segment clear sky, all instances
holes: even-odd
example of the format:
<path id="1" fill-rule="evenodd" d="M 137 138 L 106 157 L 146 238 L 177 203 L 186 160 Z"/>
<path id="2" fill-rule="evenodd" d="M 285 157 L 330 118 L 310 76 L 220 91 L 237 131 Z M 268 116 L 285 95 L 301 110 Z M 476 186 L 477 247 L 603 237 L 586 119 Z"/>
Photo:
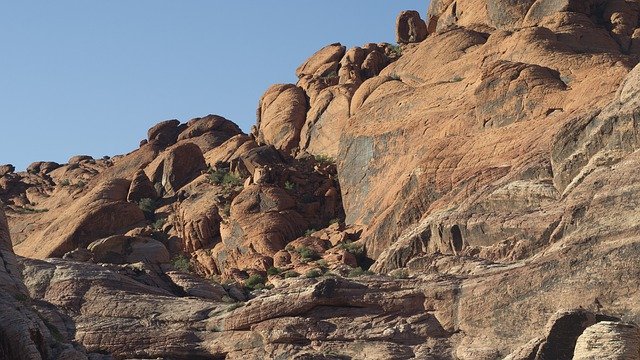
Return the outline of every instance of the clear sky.
<path id="1" fill-rule="evenodd" d="M 351 0 L 347 1 L 275 0 L 172 0 L 55 0 L 17 0 L 0 2 L 0 164 L 10 163 L 23 170 L 30 162 L 47 160 L 63 163 L 72 155 L 87 154 L 96 157 L 126 153 L 136 148 L 150 126 L 162 120 L 175 118 L 183 121 L 213 113 L 237 122 L 246 132 L 254 124 L 257 104 L 261 95 L 273 83 L 296 82 L 295 68 L 318 49 L 334 41 L 353 46 L 371 42 L 395 42 L 394 25 L 399 10 L 416 9 L 425 17 L 428 0 Z"/>

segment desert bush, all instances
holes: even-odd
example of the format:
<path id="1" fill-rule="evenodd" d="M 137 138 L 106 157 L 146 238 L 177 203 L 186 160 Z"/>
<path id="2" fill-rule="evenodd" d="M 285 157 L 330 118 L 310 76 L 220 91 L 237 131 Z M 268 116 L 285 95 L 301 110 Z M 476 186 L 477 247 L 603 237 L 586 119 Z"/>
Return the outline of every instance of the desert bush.
<path id="1" fill-rule="evenodd" d="M 256 290 L 259 289 L 264 288 L 265 278 L 258 274 L 255 274 L 246 279 L 244 283 L 247 288 Z"/>
<path id="2" fill-rule="evenodd" d="M 322 272 L 318 269 L 312 269 L 308 271 L 307 271 L 305 275 L 306 278 L 316 278 L 322 275 Z"/>
<path id="3" fill-rule="evenodd" d="M 331 157 L 327 155 L 321 154 L 317 155 L 314 156 L 314 157 L 316 161 L 317 162 L 324 165 L 331 164 L 335 164 L 335 160 Z"/>
<path id="4" fill-rule="evenodd" d="M 311 260 L 315 260 L 319 258 L 318 253 L 314 250 L 306 246 L 301 246 L 296 249 L 296 250 L 301 257 L 305 260 L 309 261 Z"/>
<path id="5" fill-rule="evenodd" d="M 171 260 L 171 263 L 174 268 L 180 271 L 186 272 L 190 272 L 191 268 L 191 265 L 188 259 L 183 255 L 178 255 Z"/>
<path id="6" fill-rule="evenodd" d="M 300 276 L 301 275 L 297 272 L 292 270 L 285 273 L 284 276 L 286 278 L 295 278 Z"/>

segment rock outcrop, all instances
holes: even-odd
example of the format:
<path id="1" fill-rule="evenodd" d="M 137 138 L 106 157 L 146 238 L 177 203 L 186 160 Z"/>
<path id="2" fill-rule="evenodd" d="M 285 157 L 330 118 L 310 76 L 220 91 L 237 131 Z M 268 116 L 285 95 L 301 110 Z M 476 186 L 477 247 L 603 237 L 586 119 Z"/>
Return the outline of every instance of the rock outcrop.
<path id="1" fill-rule="evenodd" d="M 403 11 L 398 16 L 396 23 L 396 42 L 401 44 L 422 42 L 427 36 L 427 27 L 425 22 L 421 18 L 419 12 L 415 11 Z"/>
<path id="2" fill-rule="evenodd" d="M 260 100 L 256 125 L 249 136 L 225 117 L 210 115 L 185 122 L 169 120 L 152 127 L 138 150 L 111 158 L 73 157 L 68 164 L 33 163 L 26 172 L 0 166 L 0 199 L 7 203 L 8 225 L 0 215 L 0 308 L 0 356 L 22 358 L 104 358 L 235 359 L 293 358 L 302 359 L 639 359 L 639 323 L 640 183 L 640 119 L 639 2 L 611 0 L 568 1 L 432 0 L 425 22 L 416 11 L 401 12 L 396 23 L 398 45 L 370 43 L 348 49 L 337 42 L 321 49 L 296 69 L 297 83 L 271 86 Z"/>

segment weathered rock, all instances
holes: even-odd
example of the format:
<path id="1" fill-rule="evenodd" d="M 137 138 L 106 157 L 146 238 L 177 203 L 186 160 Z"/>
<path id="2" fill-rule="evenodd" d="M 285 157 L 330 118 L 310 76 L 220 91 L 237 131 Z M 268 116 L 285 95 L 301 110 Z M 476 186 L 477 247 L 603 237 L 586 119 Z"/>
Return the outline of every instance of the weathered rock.
<path id="1" fill-rule="evenodd" d="M 427 36 L 427 27 L 425 22 L 421 19 L 420 14 L 416 11 L 402 11 L 398 16 L 396 22 L 396 42 L 401 44 L 422 42 Z"/>
<path id="2" fill-rule="evenodd" d="M 180 131 L 179 126 L 181 121 L 175 120 L 169 120 L 158 123 L 148 130 L 148 138 L 149 142 L 153 142 L 158 145 L 164 147 L 172 145 L 176 143 Z"/>
<path id="3" fill-rule="evenodd" d="M 183 141 L 188 140 L 198 145 L 204 153 L 219 146 L 226 141 L 236 135 L 242 134 L 241 129 L 234 123 L 220 116 L 214 115 L 210 115 L 203 117 L 190 120 L 186 125 L 186 129 L 179 134 L 178 141 Z"/>
<path id="4" fill-rule="evenodd" d="M 56 328 L 44 322 L 43 317 L 32 308 L 28 291 L 23 282 L 17 259 L 13 252 L 10 236 L 4 209 L 0 207 L 0 356 L 4 359 L 29 360 L 40 359 L 76 359 L 80 360 L 87 359 L 85 354 L 75 349 L 62 338 L 56 338 Z"/>
<path id="5" fill-rule="evenodd" d="M 158 264 L 169 263 L 170 259 L 169 253 L 164 245 L 159 241 L 149 238 L 132 237 L 121 235 L 117 235 L 103 239 L 94 241 L 86 247 L 93 255 L 93 261 L 101 263 L 124 264 L 141 262 L 151 264 Z"/>
<path id="6" fill-rule="evenodd" d="M 14 166 L 10 164 L 5 164 L 7 165 L 0 165 L 0 177 L 5 175 L 11 173 L 15 172 L 15 168 Z"/>
<path id="7" fill-rule="evenodd" d="M 347 48 L 338 43 L 331 44 L 323 48 L 310 57 L 306 62 L 299 66 L 295 74 L 301 79 L 304 75 L 314 75 L 318 70 L 320 68 L 327 65 L 331 65 L 340 61 L 345 53 L 346 49 Z"/>
<path id="8" fill-rule="evenodd" d="M 61 166 L 60 164 L 53 162 L 34 162 L 27 167 L 27 172 L 35 174 L 47 174 Z"/>
<path id="9" fill-rule="evenodd" d="M 576 345 L 573 358 L 575 360 L 593 360 L 597 359 L 608 360 L 630 360 L 640 358 L 640 330 L 637 325 L 626 323 L 610 321 L 603 321 L 587 328 L 578 339 Z"/>
<path id="10" fill-rule="evenodd" d="M 113 354 L 115 358 L 151 358 L 164 357 L 183 359 L 211 356 L 211 352 L 199 344 L 203 340 L 216 338 L 204 330 L 204 325 L 198 330 L 188 324 L 202 323 L 209 313 L 222 306 L 211 301 L 195 298 L 180 298 L 168 290 L 171 286 L 144 270 L 125 267 L 105 266 L 51 259 L 44 261 L 23 259 L 24 275 L 31 295 L 65 310 L 65 315 L 74 317 L 70 328 L 60 327 L 61 334 L 69 333 L 89 351 Z"/>
<path id="11" fill-rule="evenodd" d="M 249 269 L 256 265 L 260 268 L 262 266 L 255 262 L 256 258 L 260 255 L 271 257 L 277 252 L 283 249 L 287 243 L 301 235 L 308 227 L 308 222 L 295 210 L 296 202 L 284 190 L 273 186 L 257 185 L 249 185 L 232 201 L 229 222 L 221 227 L 222 240 L 224 248 L 214 248 L 214 255 L 217 259 L 218 269 L 244 268 Z M 259 269 L 265 271 L 269 266 Z"/>
<path id="12" fill-rule="evenodd" d="M 179 287 L 189 296 L 218 301 L 221 301 L 227 294 L 223 286 L 183 272 L 172 271 L 165 273 L 175 285 Z"/>
<path id="13" fill-rule="evenodd" d="M 153 183 L 160 183 L 165 191 L 171 194 L 175 194 L 178 190 L 201 174 L 207 167 L 204 157 L 200 148 L 195 144 L 186 142 L 178 144 L 169 148 L 149 165 L 145 171 Z"/>
<path id="14" fill-rule="evenodd" d="M 218 205 L 212 196 L 199 196 L 201 197 L 189 198 L 180 203 L 180 207 L 175 220 L 175 227 L 182 241 L 184 251 L 190 253 L 203 248 L 212 248 L 216 243 L 220 242 L 220 223 L 222 219 L 219 214 Z"/>
<path id="15" fill-rule="evenodd" d="M 72 157 L 68 160 L 68 164 L 72 165 L 81 163 L 82 162 L 92 161 L 94 160 L 92 156 L 86 155 L 77 155 Z"/>
<path id="16" fill-rule="evenodd" d="M 126 202 L 130 182 L 122 179 L 116 179 L 96 186 L 96 187 L 60 214 L 45 213 L 44 216 L 54 219 L 49 226 L 34 234 L 15 248 L 17 253 L 23 256 L 36 258 L 61 257 L 66 253 L 80 247 L 85 247 L 93 241 L 111 235 L 125 232 L 139 223 L 145 220 L 143 212 L 139 209 L 138 205 Z"/>
<path id="17" fill-rule="evenodd" d="M 157 198 L 157 194 L 155 188 L 153 184 L 146 175 L 146 174 L 143 170 L 139 170 L 134 176 L 129 189 L 127 197 L 127 201 L 132 202 L 138 202 L 144 198 L 153 199 Z"/>
<path id="18" fill-rule="evenodd" d="M 274 145 L 276 148 L 288 152 L 297 147 L 300 140 L 300 132 L 305 121 L 307 109 L 307 102 L 304 91 L 300 88 L 291 84 L 284 85 L 275 85 L 269 88 L 263 96 L 260 102 L 258 110 L 258 132 L 256 137 L 259 143 Z"/>
<path id="19" fill-rule="evenodd" d="M 334 158 L 338 155 L 339 138 L 341 133 L 341 129 L 345 126 L 350 114 L 350 103 L 353 92 L 351 87 L 338 85 L 322 90 L 316 98 L 307 114 L 307 118 L 301 131 L 300 140 L 300 148 L 311 154 L 324 155 Z"/>
<path id="20" fill-rule="evenodd" d="M 565 311 L 557 313 L 550 319 L 545 329 L 546 336 L 545 340 L 541 343 L 536 355 L 537 359 L 572 359 L 573 357 L 577 339 L 583 332 L 587 328 L 596 323 L 596 315 L 588 311 L 582 310 L 574 310 L 572 311 Z"/>
<path id="21" fill-rule="evenodd" d="M 551 69 L 533 65 L 501 61 L 488 66 L 482 76 L 482 83 L 475 89 L 476 103 L 476 118 L 480 127 L 500 127 L 519 121 L 544 117 L 556 111 L 562 111 L 563 94 L 566 89 L 566 84 L 561 80 L 558 72 Z"/>

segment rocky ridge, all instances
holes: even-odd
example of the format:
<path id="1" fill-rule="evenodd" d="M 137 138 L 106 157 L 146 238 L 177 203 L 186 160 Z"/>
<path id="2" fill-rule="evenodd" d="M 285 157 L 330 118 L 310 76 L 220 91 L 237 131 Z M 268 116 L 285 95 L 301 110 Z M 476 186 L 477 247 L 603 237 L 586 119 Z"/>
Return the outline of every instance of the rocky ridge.
<path id="1" fill-rule="evenodd" d="M 638 219 L 638 136 L 640 2 L 611 0 L 567 1 L 433 0 L 424 21 L 416 11 L 401 12 L 396 23 L 398 45 L 370 44 L 349 49 L 337 43 L 322 48 L 297 69 L 298 83 L 270 86 L 258 104 L 257 124 L 248 135 L 226 118 L 214 114 L 188 121 L 167 120 L 152 127 L 138 149 L 126 155 L 100 159 L 77 155 L 64 164 L 37 162 L 18 174 L 11 165 L 0 166 L 0 198 L 7 206 L 8 225 L 0 216 L 3 268 L 0 279 L 3 315 L 0 354 L 8 358 L 43 359 L 161 358 L 172 359 L 248 358 L 351 359 L 640 359 L 637 255 L 640 250 Z"/>

